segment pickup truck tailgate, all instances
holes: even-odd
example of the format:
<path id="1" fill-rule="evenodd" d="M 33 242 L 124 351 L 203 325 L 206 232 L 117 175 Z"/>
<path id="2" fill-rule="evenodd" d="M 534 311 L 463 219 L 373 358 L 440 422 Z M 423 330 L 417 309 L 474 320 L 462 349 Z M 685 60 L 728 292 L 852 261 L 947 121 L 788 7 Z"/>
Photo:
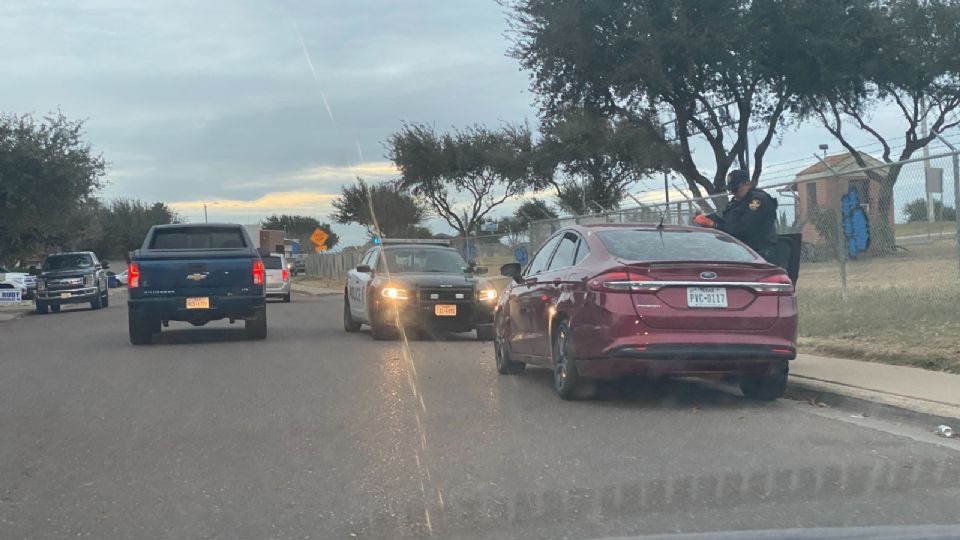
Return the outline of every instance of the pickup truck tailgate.
<path id="1" fill-rule="evenodd" d="M 233 292 L 253 285 L 252 260 L 246 255 L 214 257 L 204 254 L 203 258 L 149 258 L 140 261 L 141 287 L 145 290 L 170 290 L 189 294 Z"/>

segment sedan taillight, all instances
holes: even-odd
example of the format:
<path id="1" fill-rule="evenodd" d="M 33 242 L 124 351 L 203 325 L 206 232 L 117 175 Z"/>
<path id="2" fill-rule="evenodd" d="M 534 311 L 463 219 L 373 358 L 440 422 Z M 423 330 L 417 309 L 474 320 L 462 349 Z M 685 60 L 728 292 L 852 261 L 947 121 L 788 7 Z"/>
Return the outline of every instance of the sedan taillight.
<path id="1" fill-rule="evenodd" d="M 790 295 L 794 294 L 794 286 L 792 280 L 785 274 L 779 274 L 760 279 L 758 283 L 754 286 L 754 290 L 759 294 L 772 295 Z"/>
<path id="2" fill-rule="evenodd" d="M 265 269 L 262 260 L 257 259 L 253 263 L 252 267 L 253 285 L 263 285 L 265 281 Z"/>
<path id="3" fill-rule="evenodd" d="M 649 283 L 653 281 L 651 277 L 631 274 L 625 271 L 611 271 L 591 278 L 588 283 L 588 287 L 592 290 L 600 292 L 630 292 L 655 291 L 661 288 L 661 285 Z"/>
<path id="4" fill-rule="evenodd" d="M 134 262 L 130 262 L 128 266 L 127 272 L 128 278 L 128 282 L 127 284 L 130 289 L 139 288 L 140 274 L 139 264 Z"/>

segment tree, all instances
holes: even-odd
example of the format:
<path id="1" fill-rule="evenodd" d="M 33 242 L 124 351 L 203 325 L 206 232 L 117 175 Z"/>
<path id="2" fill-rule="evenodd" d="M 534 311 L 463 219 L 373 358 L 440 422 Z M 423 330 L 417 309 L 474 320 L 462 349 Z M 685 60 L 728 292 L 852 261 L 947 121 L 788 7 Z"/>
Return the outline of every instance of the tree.
<path id="1" fill-rule="evenodd" d="M 555 189 L 561 206 L 577 214 L 582 214 L 618 208 L 627 193 L 628 188 L 639 180 L 642 176 L 662 167 L 661 153 L 655 150 L 655 133 L 651 132 L 649 123 L 639 122 L 620 116 L 610 119 L 594 108 L 576 107 L 564 111 L 556 116 L 545 119 L 541 127 L 543 138 L 538 147 L 541 168 L 552 171 L 559 168 L 565 179 L 561 181 L 549 180 Z"/>
<path id="2" fill-rule="evenodd" d="M 524 126 L 507 125 L 495 131 L 482 126 L 475 126 L 440 135 L 431 127 L 424 124 L 407 124 L 398 132 L 391 135 L 387 142 L 388 156 L 401 172 L 399 187 L 427 200 L 436 214 L 462 236 L 474 230 L 490 212 L 509 199 L 538 184 L 534 173 L 536 163 L 530 130 Z M 467 198 L 462 204 L 453 199 L 451 192 Z"/>
<path id="3" fill-rule="evenodd" d="M 89 143 L 84 140 L 83 121 L 70 121 L 59 111 L 38 121 L 31 115 L 0 115 L 0 260 L 8 261 L 31 256 L 50 246 L 71 246 L 76 240 L 90 236 L 94 214 L 86 208 L 95 204 L 94 194 L 103 184 L 102 179 L 107 166 L 101 155 L 95 154 Z"/>
<path id="4" fill-rule="evenodd" d="M 849 127 L 854 126 L 853 132 L 867 134 L 878 142 L 883 149 L 881 159 L 890 166 L 865 172 L 879 187 L 877 204 L 871 206 L 872 250 L 882 253 L 892 251 L 895 240 L 887 218 L 893 203 L 893 190 L 902 168 L 901 162 L 909 159 L 946 131 L 960 124 L 960 66 L 960 3 L 944 0 L 888 0 L 873 3 L 846 41 L 858 44 L 843 50 L 839 61 L 843 66 L 860 62 L 861 68 L 851 73 L 839 70 L 832 74 L 840 82 L 833 86 L 834 91 L 818 96 L 810 110 L 862 168 L 868 166 L 863 155 L 851 144 Z M 873 122 L 872 114 L 881 105 L 898 112 L 904 123 L 904 143 L 898 152 Z M 924 122 L 929 130 L 927 134 L 921 133 Z M 863 58 L 865 51 L 874 58 Z"/>
<path id="5" fill-rule="evenodd" d="M 530 224 L 534 221 L 557 218 L 557 214 L 546 202 L 541 199 L 534 198 L 523 203 L 516 209 L 513 215 L 502 218 L 499 220 L 500 230 L 505 232 L 510 244 L 514 246 L 528 239 L 528 235 Z"/>
<path id="6" fill-rule="evenodd" d="M 400 189 L 396 182 L 382 182 L 378 184 L 369 185 L 358 177 L 356 184 L 343 186 L 341 196 L 332 202 L 336 212 L 330 217 L 340 224 L 355 223 L 364 226 L 370 235 L 379 234 L 385 237 L 403 238 L 420 237 L 429 237 L 430 231 L 418 226 L 427 216 L 426 204 Z"/>
<path id="7" fill-rule="evenodd" d="M 98 204 L 97 219 L 99 230 L 95 250 L 100 257 L 114 257 L 125 256 L 130 251 L 140 247 L 151 226 L 179 222 L 179 216 L 163 203 L 159 202 L 148 204 L 139 200 L 117 199 L 105 204 Z"/>
<path id="8" fill-rule="evenodd" d="M 903 209 L 907 217 L 908 222 L 926 222 L 928 213 L 927 202 L 924 198 L 919 198 L 908 203 Z M 945 206 L 942 201 L 933 200 L 934 212 L 934 217 L 936 221 L 956 221 L 957 217 L 957 213 L 955 208 L 949 206 Z"/>
<path id="9" fill-rule="evenodd" d="M 537 95 L 542 115 L 550 119 L 574 104 L 595 108 L 612 118 L 623 117 L 645 124 L 653 148 L 671 168 L 684 177 L 694 197 L 725 192 L 725 176 L 736 162 L 742 169 L 750 166 L 747 148 L 751 130 L 759 130 L 759 139 L 752 156 L 753 179 L 759 179 L 765 153 L 783 127 L 785 116 L 799 97 L 819 89 L 825 82 L 816 76 L 820 53 L 845 47 L 843 40 L 830 38 L 844 24 L 858 24 L 848 0 L 800 0 L 789 2 L 738 0 L 636 0 L 629 2 L 587 2 L 580 0 L 500 0 L 510 10 L 514 45 L 510 52 L 531 74 L 533 91 Z M 713 178 L 705 176 L 695 162 L 691 142 L 696 137 L 703 137 L 711 150 Z M 664 115 L 673 119 L 662 124 L 658 119 Z"/>
<path id="10" fill-rule="evenodd" d="M 333 249 L 339 241 L 338 235 L 332 231 L 330 224 L 320 222 L 311 216 L 285 215 L 273 215 L 260 222 L 264 229 L 285 231 L 287 237 L 299 240 L 303 252 L 313 251 L 314 245 L 309 238 L 318 227 L 328 234 L 326 245 L 328 250 Z"/>

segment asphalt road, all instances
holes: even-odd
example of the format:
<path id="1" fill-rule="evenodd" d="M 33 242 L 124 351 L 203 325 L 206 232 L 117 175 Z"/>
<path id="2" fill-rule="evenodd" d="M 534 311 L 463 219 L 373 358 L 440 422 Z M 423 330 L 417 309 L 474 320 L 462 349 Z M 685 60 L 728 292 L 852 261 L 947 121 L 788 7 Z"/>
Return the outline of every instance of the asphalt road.
<path id="1" fill-rule="evenodd" d="M 341 299 L 295 296 L 292 304 L 272 303 L 269 308 L 269 338 L 263 342 L 245 341 L 240 325 L 180 326 L 165 330 L 155 346 L 135 347 L 128 344 L 122 295 L 103 311 L 74 308 L 59 314 L 27 317 L 0 325 L 0 538 L 404 538 L 594 538 L 620 535 L 748 529 L 960 522 L 960 443 L 937 439 L 921 428 L 850 417 L 850 413 L 784 400 L 773 403 L 751 402 L 716 386 L 684 381 L 658 385 L 626 384 L 607 387 L 601 400 L 566 403 L 553 396 L 549 371 L 529 370 L 522 376 L 497 376 L 490 346 L 463 335 L 435 341 L 373 342 L 367 332 L 346 335 L 341 328 Z"/>

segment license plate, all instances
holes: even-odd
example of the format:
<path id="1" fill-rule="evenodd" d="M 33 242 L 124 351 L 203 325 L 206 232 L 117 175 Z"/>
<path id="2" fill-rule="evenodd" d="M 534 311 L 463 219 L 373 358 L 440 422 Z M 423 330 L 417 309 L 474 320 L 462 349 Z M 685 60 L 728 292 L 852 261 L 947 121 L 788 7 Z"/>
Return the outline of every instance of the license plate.
<path id="1" fill-rule="evenodd" d="M 62 298 L 70 298 L 72 297 L 72 293 L 64 292 L 66 293 L 61 293 L 60 296 Z"/>
<path id="2" fill-rule="evenodd" d="M 726 289 L 721 287 L 691 287 L 687 289 L 687 295 L 688 307 L 695 308 L 724 308 L 728 307 L 727 294 Z"/>
<path id="3" fill-rule="evenodd" d="M 205 297 L 198 298 L 186 298 L 186 309 L 209 309 L 210 305 L 209 298 Z"/>
<path id="4" fill-rule="evenodd" d="M 457 305 L 445 305 L 439 304 L 435 306 L 435 315 L 442 317 L 452 317 L 457 315 Z"/>

